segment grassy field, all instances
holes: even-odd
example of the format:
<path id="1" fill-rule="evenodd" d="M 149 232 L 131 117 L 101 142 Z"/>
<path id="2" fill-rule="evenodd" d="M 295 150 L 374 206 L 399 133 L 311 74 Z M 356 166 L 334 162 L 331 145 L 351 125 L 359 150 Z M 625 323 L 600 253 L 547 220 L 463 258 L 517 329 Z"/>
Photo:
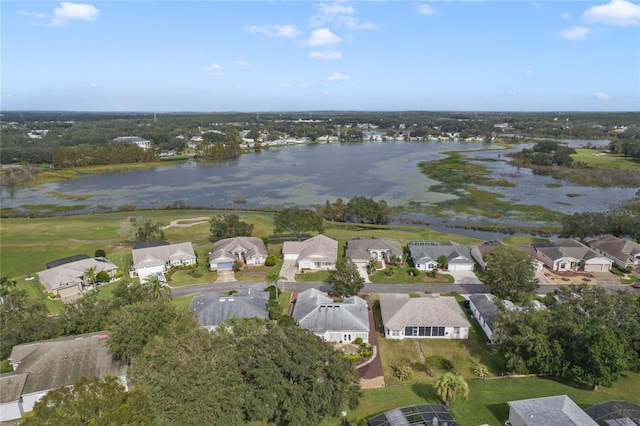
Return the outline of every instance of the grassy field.
<path id="1" fill-rule="evenodd" d="M 574 161 L 584 162 L 588 166 L 596 168 L 611 168 L 616 169 L 637 171 L 640 172 L 640 162 L 631 158 L 620 155 L 607 153 L 591 149 L 576 149 L 576 154 L 571 155 Z"/>

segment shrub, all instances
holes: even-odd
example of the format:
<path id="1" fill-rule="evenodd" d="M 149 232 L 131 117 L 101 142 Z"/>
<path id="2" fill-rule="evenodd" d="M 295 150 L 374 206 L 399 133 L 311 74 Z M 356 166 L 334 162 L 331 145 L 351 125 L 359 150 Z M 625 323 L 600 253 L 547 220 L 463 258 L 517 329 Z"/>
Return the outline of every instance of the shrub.
<path id="1" fill-rule="evenodd" d="M 100 271 L 96 276 L 96 281 L 100 283 L 102 283 L 109 282 L 111 278 L 107 272 L 105 271 Z"/>
<path id="2" fill-rule="evenodd" d="M 136 210 L 136 206 L 132 204 L 126 204 L 118 206 L 118 211 L 134 211 Z"/>
<path id="3" fill-rule="evenodd" d="M 203 274 L 199 271 L 196 269 L 192 269 L 185 273 L 188 275 L 192 277 L 193 278 L 199 278 L 203 276 Z"/>
<path id="4" fill-rule="evenodd" d="M 48 296 L 50 299 L 54 299 L 56 298 L 56 294 L 55 294 L 52 292 L 48 292 Z"/>
<path id="5" fill-rule="evenodd" d="M 269 255 L 268 255 L 265 261 L 265 266 L 270 266 L 268 267 L 275 266 L 277 262 L 277 258 L 275 255 L 271 254 Z"/>
<path id="6" fill-rule="evenodd" d="M 488 370 L 486 366 L 480 363 L 480 361 L 476 361 L 472 369 L 473 374 L 477 376 L 477 377 L 481 379 L 485 379 L 488 375 Z"/>
<path id="7" fill-rule="evenodd" d="M 408 269 L 407 272 L 408 275 L 414 277 L 418 276 L 420 272 L 417 268 L 413 267 L 412 267 Z"/>
<path id="8" fill-rule="evenodd" d="M 101 249 L 97 249 L 95 252 L 94 257 L 106 257 L 106 253 L 105 250 Z"/>
<path id="9" fill-rule="evenodd" d="M 353 342 L 354 344 L 359 345 L 363 342 L 363 339 L 361 337 L 357 337 Z"/>
<path id="10" fill-rule="evenodd" d="M 386 268 L 384 272 L 384 275 L 389 277 L 393 276 L 394 272 L 393 268 L 389 268 L 391 267 L 387 268 Z"/>
<path id="11" fill-rule="evenodd" d="M 410 366 L 406 365 L 401 365 L 403 366 L 394 366 L 392 367 L 393 373 L 396 378 L 401 381 L 408 380 L 411 376 L 413 372 L 412 368 Z"/>
<path id="12" fill-rule="evenodd" d="M 238 261 L 234 261 L 233 266 L 233 268 L 232 268 L 234 272 L 239 272 L 242 268 L 242 266 L 240 262 Z"/>
<path id="13" fill-rule="evenodd" d="M 114 272 L 114 278 L 120 278 L 124 275 L 123 274 L 121 270 L 117 270 L 115 274 Z"/>
<path id="14" fill-rule="evenodd" d="M 263 237 L 261 238 L 265 245 L 266 246 L 268 246 L 269 242 L 269 238 L 265 237 Z"/>

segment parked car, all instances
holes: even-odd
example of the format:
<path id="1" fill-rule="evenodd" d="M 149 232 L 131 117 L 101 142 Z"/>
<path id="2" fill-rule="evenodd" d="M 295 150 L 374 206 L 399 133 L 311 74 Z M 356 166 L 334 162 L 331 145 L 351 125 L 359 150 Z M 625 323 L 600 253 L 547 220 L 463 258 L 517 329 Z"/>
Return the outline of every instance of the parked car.
<path id="1" fill-rule="evenodd" d="M 640 289 L 640 282 L 636 282 L 632 284 L 632 287 L 635 288 Z"/>

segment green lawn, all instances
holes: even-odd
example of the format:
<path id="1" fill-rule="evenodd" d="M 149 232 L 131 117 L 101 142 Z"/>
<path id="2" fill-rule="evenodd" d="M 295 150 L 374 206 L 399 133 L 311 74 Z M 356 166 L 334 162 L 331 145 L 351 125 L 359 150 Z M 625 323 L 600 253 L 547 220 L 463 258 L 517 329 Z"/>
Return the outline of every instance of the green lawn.
<path id="1" fill-rule="evenodd" d="M 195 296 L 193 295 L 185 295 L 187 296 L 175 297 L 177 298 L 172 298 L 171 302 L 178 307 L 178 309 L 184 310 L 186 311 L 189 307 L 191 303 L 191 302 Z"/>
<path id="2" fill-rule="evenodd" d="M 616 154 L 612 154 L 590 149 L 576 149 L 576 154 L 571 155 L 574 161 L 580 161 L 585 163 L 589 166 L 596 168 L 609 168 L 627 170 L 640 171 L 640 162 L 631 158 Z"/>
<path id="3" fill-rule="evenodd" d="M 330 275 L 330 271 L 319 271 L 317 272 L 309 272 L 299 273 L 295 275 L 295 280 L 298 282 L 326 282 Z"/>
<path id="4" fill-rule="evenodd" d="M 442 283 L 454 283 L 455 279 L 451 275 L 447 274 L 437 273 L 435 278 L 428 277 L 425 272 L 421 271 L 418 275 L 414 277 L 409 275 L 407 272 L 409 268 L 408 266 L 402 267 L 396 267 L 388 265 L 384 270 L 377 270 L 374 274 L 370 274 L 369 277 L 371 282 L 380 284 L 389 283 L 410 283 L 419 284 Z M 392 275 L 388 277 L 385 273 L 390 269 L 394 272 Z"/>

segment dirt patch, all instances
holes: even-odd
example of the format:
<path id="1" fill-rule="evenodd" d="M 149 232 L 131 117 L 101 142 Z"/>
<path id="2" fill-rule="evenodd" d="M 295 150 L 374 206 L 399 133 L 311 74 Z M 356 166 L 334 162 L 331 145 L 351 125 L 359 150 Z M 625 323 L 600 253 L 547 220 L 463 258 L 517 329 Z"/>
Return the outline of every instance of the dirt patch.
<path id="1" fill-rule="evenodd" d="M 585 284 L 591 284 L 595 285 L 596 281 L 595 277 L 589 272 L 576 272 L 572 271 L 558 272 L 552 272 L 549 270 L 545 269 L 543 273 L 546 278 L 550 283 L 557 284 L 572 284 L 576 285 Z"/>

